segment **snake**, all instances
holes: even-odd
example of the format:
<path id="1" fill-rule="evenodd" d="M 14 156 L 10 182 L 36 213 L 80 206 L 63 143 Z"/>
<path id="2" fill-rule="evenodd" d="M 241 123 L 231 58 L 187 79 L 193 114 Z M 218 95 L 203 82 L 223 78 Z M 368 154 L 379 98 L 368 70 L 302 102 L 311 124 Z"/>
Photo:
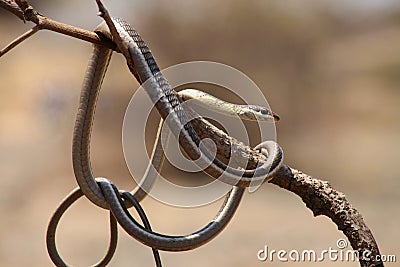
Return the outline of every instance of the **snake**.
<path id="1" fill-rule="evenodd" d="M 271 141 L 264 142 L 257 146 L 257 149 L 265 148 L 271 156 L 258 168 L 251 170 L 242 170 L 233 168 L 224 164 L 217 158 L 207 158 L 211 154 L 205 149 L 199 149 L 200 140 L 183 109 L 176 93 L 171 87 L 161 72 L 150 50 L 139 34 L 127 23 L 123 19 L 115 18 L 114 22 L 119 35 L 128 51 L 129 55 L 127 59 L 128 66 L 136 78 L 146 91 L 163 119 L 168 118 L 167 122 L 169 127 L 178 137 L 181 145 L 186 153 L 193 159 L 202 159 L 211 164 L 204 171 L 214 177 L 223 174 L 228 182 L 237 185 L 244 184 L 248 187 L 250 182 L 268 179 L 281 165 L 283 158 L 283 152 L 279 145 Z M 79 185 L 87 197 L 96 205 L 106 208 L 107 204 L 94 178 L 90 164 L 90 139 L 96 104 L 100 88 L 111 57 L 112 50 L 100 45 L 95 45 L 85 74 L 73 136 L 73 162 L 74 172 Z M 95 31 L 111 39 L 111 34 L 106 24 L 102 22 Z M 152 158 L 156 170 L 161 163 L 158 151 L 156 148 Z M 232 105 L 226 105 L 226 110 L 232 110 Z"/>
<path id="2" fill-rule="evenodd" d="M 188 88 L 177 92 L 177 96 L 181 102 L 190 100 L 194 100 L 196 104 L 199 104 L 204 107 L 216 112 L 229 116 L 251 121 L 264 121 L 275 122 L 280 120 L 279 115 L 267 108 L 256 105 L 252 105 L 248 104 L 245 105 L 229 103 L 203 91 Z"/>
<path id="3" fill-rule="evenodd" d="M 244 189 L 250 182 L 268 180 L 281 165 L 283 158 L 283 153 L 281 147 L 273 141 L 265 141 L 254 148 L 264 151 L 268 154 L 267 160 L 255 169 L 249 170 L 236 169 L 226 165 L 218 159 L 210 157 L 210 152 L 199 147 L 200 139 L 190 122 L 182 106 L 178 95 L 171 87 L 161 72 L 150 50 L 139 34 L 128 23 L 121 19 L 114 18 L 111 25 L 104 22 L 97 27 L 95 31 L 100 35 L 114 41 L 126 59 L 128 67 L 139 83 L 143 86 L 162 118 L 160 125 L 164 119 L 169 127 L 178 139 L 181 146 L 191 159 L 203 159 L 209 166 L 203 171 L 215 178 L 224 174 L 225 178 L 221 180 L 233 186 L 226 196 L 225 200 L 216 217 L 207 225 L 200 230 L 186 236 L 168 236 L 150 231 L 128 217 L 124 206 L 118 198 L 111 183 L 106 178 L 95 178 L 90 163 L 90 141 L 98 95 L 112 54 L 112 50 L 101 45 L 94 45 L 93 51 L 84 78 L 74 130 L 72 153 L 74 173 L 77 181 L 82 191 L 91 202 L 103 208 L 110 209 L 124 229 L 131 235 L 143 243 L 157 249 L 172 251 L 179 251 L 192 249 L 206 243 L 218 234 L 230 220 L 235 212 L 244 193 Z M 160 127 L 151 156 L 151 163 L 156 171 L 160 169 L 165 157 L 160 145 Z M 260 108 L 253 106 L 246 113 L 256 119 L 261 116 L 265 116 L 270 120 L 280 119 L 277 115 Z M 208 106 L 212 101 L 220 103 L 218 110 L 226 108 L 228 114 L 238 114 L 230 103 L 208 96 Z M 134 192 L 134 196 L 140 200 L 146 195 L 140 188 Z M 144 182 L 150 174 L 146 171 Z M 182 95 L 182 99 L 188 96 Z M 237 110 L 243 110 L 239 106 Z"/>

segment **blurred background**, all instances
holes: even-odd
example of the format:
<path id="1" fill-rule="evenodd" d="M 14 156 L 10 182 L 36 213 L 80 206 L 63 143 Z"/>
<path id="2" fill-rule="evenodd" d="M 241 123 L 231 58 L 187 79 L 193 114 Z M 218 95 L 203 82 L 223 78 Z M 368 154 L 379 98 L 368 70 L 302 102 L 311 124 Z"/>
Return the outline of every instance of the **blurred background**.
<path id="1" fill-rule="evenodd" d="M 352 205 L 359 210 L 375 236 L 382 254 L 395 254 L 400 262 L 399 229 L 400 174 L 396 168 L 400 158 L 400 2 L 395 0 L 287 1 L 204 1 L 136 1 L 105 1 L 112 15 L 123 17 L 137 29 L 150 46 L 161 68 L 188 61 L 205 60 L 220 62 L 241 70 L 257 83 L 267 98 L 273 110 L 282 117 L 277 127 L 278 140 L 285 152 L 286 164 L 329 182 L 334 188 L 345 193 Z M 48 220 L 60 201 L 76 186 L 71 161 L 71 141 L 80 88 L 91 49 L 90 44 L 51 32 L 44 31 L 38 33 L 0 59 L 0 182 L 0 266 L 52 266 L 45 247 L 45 233 Z M 178 253 L 161 252 L 163 266 L 263 266 L 311 266 L 323 265 L 359 266 L 353 262 L 300 263 L 296 262 L 258 262 L 256 253 L 266 245 L 275 250 L 336 249 L 336 241 L 344 236 L 327 217 L 314 218 L 298 196 L 267 183 L 254 194 L 247 194 L 233 220 L 219 236 L 207 245 L 193 251 Z M 99 99 L 92 145 L 92 164 L 96 175 L 110 178 L 122 188 L 131 190 L 134 186 L 124 161 L 121 140 L 121 131 L 124 112 L 138 85 L 129 73 L 122 56 L 114 55 Z M 80 200 L 62 219 L 57 238 L 62 256 L 73 266 L 88 266 L 102 257 L 108 244 L 108 214 L 84 200 Z M 148 197 L 143 203 L 154 229 L 165 234 L 186 234 L 203 226 L 213 218 L 222 201 L 197 209 L 183 209 L 168 207 Z M 87 29 L 93 29 L 100 21 L 94 1 L 76 1 L 30 1 L 36 9 L 50 18 Z M 154 266 L 150 250 L 120 231 L 120 242 L 110 266 Z M 14 16 L 0 9 L 0 44 L 1 48 L 31 27 L 31 22 L 25 25 Z"/>

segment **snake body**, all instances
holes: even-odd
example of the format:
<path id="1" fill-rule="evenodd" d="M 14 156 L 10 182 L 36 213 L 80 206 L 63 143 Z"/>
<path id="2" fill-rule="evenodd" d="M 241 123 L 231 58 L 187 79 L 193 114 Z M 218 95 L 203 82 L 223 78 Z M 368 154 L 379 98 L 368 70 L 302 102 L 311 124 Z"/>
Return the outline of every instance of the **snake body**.
<path id="1" fill-rule="evenodd" d="M 146 91 L 163 119 L 168 118 L 167 122 L 170 128 L 179 139 L 181 145 L 190 158 L 195 159 L 200 159 L 210 164 L 204 171 L 210 175 L 232 185 L 245 186 L 249 186 L 250 182 L 258 182 L 266 179 L 279 168 L 283 158 L 283 153 L 281 148 L 275 143 L 268 142 L 262 145 L 269 153 L 271 159 L 255 169 L 249 170 L 242 170 L 233 168 L 223 163 L 217 158 L 213 158 L 208 150 L 199 148 L 200 139 L 190 123 L 180 103 L 176 93 L 162 74 L 150 50 L 139 34 L 127 23 L 121 19 L 114 19 L 114 24 L 120 41 L 116 43 L 124 46 L 119 48 L 128 52 L 123 53 L 127 60 L 128 66 L 136 78 Z M 107 36 L 110 36 L 108 29 L 104 27 L 99 31 Z"/>
<path id="2" fill-rule="evenodd" d="M 274 142 L 267 141 L 259 145 L 258 149 L 265 148 L 269 155 L 267 161 L 255 170 L 242 170 L 233 168 L 210 156 L 209 151 L 199 149 L 200 139 L 190 123 L 180 103 L 178 96 L 161 73 L 149 48 L 139 35 L 131 26 L 121 19 L 112 19 L 125 50 L 129 52 L 124 54 L 131 71 L 139 82 L 145 89 L 161 115 L 175 135 L 179 138 L 180 144 L 188 155 L 193 159 L 200 158 L 211 164 L 204 171 L 215 178 L 224 173 L 226 182 L 236 185 L 227 195 L 225 201 L 214 220 L 202 229 L 192 234 L 177 237 L 158 234 L 145 229 L 126 215 L 119 200 L 112 195 L 115 190 L 102 178 L 95 179 L 90 164 L 90 139 L 98 94 L 112 53 L 110 49 L 95 44 L 93 52 L 85 75 L 73 137 L 73 166 L 77 181 L 83 192 L 92 202 L 101 207 L 111 209 L 121 225 L 134 237 L 144 243 L 154 248 L 171 251 L 178 251 L 192 249 L 206 243 L 218 234 L 226 225 L 232 217 L 240 202 L 245 187 L 252 181 L 261 181 L 268 177 L 279 168 L 282 161 L 283 155 L 281 148 Z M 152 163 L 156 170 L 160 169 L 165 156 L 160 149 L 160 138 L 158 134 L 152 157 Z M 111 33 L 103 22 L 96 30 L 111 39 Z M 140 188 L 134 194 L 139 200 L 146 195 Z M 147 172 L 146 176 L 155 176 Z M 274 118 L 273 113 L 270 118 Z"/>

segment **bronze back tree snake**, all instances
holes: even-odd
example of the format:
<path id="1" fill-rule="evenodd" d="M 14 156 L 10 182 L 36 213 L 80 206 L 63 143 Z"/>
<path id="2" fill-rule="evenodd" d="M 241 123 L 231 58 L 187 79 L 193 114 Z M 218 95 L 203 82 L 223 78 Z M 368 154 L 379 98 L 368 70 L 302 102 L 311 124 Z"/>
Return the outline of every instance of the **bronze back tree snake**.
<path id="1" fill-rule="evenodd" d="M 268 153 L 267 160 L 255 169 L 245 170 L 234 168 L 223 163 L 217 158 L 212 158 L 207 150 L 199 147 L 200 139 L 192 126 L 181 105 L 177 94 L 171 87 L 160 71 L 150 50 L 140 36 L 131 26 L 121 19 L 113 19 L 107 25 L 103 23 L 95 30 L 100 34 L 114 41 L 127 60 L 128 66 L 132 73 L 148 94 L 163 119 L 169 118 L 166 121 L 170 129 L 178 139 L 181 146 L 190 158 L 203 160 L 208 166 L 204 172 L 233 186 L 227 195 L 223 204 L 217 215 L 211 222 L 201 229 L 191 234 L 180 236 L 170 236 L 157 233 L 145 228 L 138 223 L 126 212 L 126 208 L 114 186 L 106 178 L 95 178 L 92 171 L 90 161 L 90 140 L 96 105 L 99 92 L 112 52 L 109 48 L 98 45 L 94 45 L 93 53 L 88 65 L 83 84 L 73 137 L 73 165 L 76 178 L 82 191 L 90 201 L 103 208 L 110 209 L 121 225 L 129 234 L 141 242 L 156 249 L 171 251 L 180 251 L 193 249 L 207 242 L 217 235 L 227 224 L 234 214 L 243 195 L 245 187 L 249 186 L 250 182 L 267 180 L 281 165 L 283 158 L 283 152 L 279 145 L 272 141 L 266 141 L 255 147 L 259 149 L 264 148 Z M 159 149 L 160 129 L 151 157 L 153 166 L 158 171 L 161 167 L 165 156 Z M 259 108 L 248 107 L 250 114 L 259 112 L 269 116 L 273 121 L 277 116 Z M 147 194 L 139 187 L 134 193 L 134 197 L 139 201 Z M 154 174 L 145 174 L 154 178 Z M 185 96 L 180 96 L 183 101 Z M 208 101 L 213 101 L 211 96 Z"/>

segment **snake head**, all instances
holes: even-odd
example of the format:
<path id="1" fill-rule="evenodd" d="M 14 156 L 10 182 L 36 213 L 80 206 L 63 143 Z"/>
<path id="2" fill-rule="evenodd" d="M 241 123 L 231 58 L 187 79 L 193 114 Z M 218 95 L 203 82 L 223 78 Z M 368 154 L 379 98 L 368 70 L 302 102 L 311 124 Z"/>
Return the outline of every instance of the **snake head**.
<path id="1" fill-rule="evenodd" d="M 247 105 L 248 109 L 250 110 L 251 116 L 254 116 L 256 120 L 257 119 L 269 121 L 273 121 L 272 120 L 276 122 L 280 120 L 280 116 L 271 110 L 265 107 L 254 105 Z"/>

